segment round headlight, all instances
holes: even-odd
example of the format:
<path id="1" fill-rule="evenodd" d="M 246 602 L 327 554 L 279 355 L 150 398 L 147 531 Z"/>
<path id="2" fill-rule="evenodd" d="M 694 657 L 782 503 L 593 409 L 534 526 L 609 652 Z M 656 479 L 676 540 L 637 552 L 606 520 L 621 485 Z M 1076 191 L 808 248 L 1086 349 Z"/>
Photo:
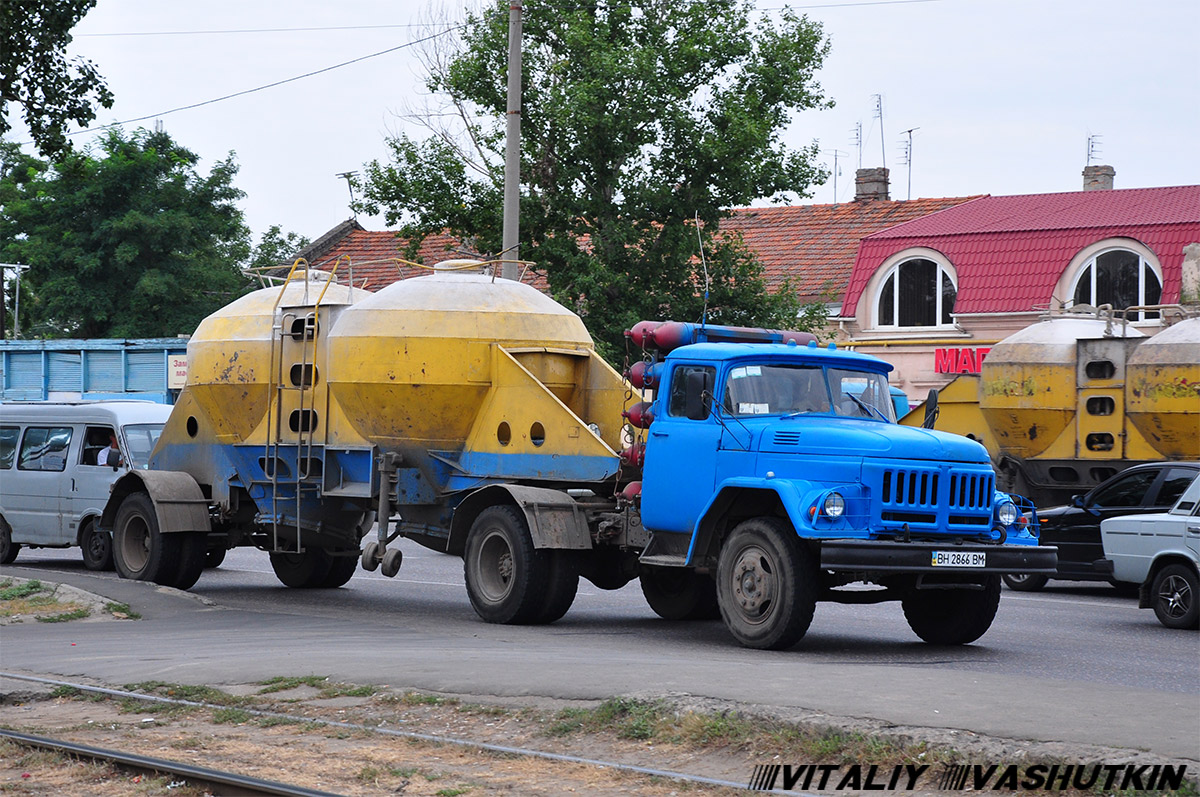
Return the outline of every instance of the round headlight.
<path id="1" fill-rule="evenodd" d="M 843 515 L 845 508 L 845 500 L 838 492 L 831 492 L 825 498 L 822 507 L 822 512 L 827 516 L 833 518 L 838 518 Z"/>
<path id="2" fill-rule="evenodd" d="M 1014 524 L 1021 515 L 1014 503 L 1010 501 L 1006 501 L 998 507 L 998 518 L 1001 524 L 1008 526 Z"/>

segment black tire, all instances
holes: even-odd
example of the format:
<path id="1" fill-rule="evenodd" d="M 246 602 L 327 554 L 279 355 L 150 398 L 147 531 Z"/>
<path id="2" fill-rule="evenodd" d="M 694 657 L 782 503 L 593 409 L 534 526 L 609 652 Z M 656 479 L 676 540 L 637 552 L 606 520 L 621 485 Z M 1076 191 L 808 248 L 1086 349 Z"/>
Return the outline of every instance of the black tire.
<path id="1" fill-rule="evenodd" d="M 1200 606 L 1197 602 L 1197 594 L 1200 589 L 1196 570 L 1180 563 L 1173 563 L 1162 568 L 1154 577 L 1151 592 L 1155 614 L 1161 624 L 1169 628 L 1182 629 L 1200 629 Z"/>
<path id="2" fill-rule="evenodd" d="M 107 571 L 113 569 L 113 547 L 111 535 L 96 528 L 95 522 L 88 522 L 80 537 L 80 544 L 84 565 L 88 570 L 97 571 Z"/>
<path id="3" fill-rule="evenodd" d="M 543 609 L 550 579 L 550 558 L 546 552 L 534 549 L 525 517 L 511 506 L 493 506 L 480 513 L 470 530 L 464 555 L 464 572 L 467 590 L 472 605 L 479 617 L 488 622 L 503 624 L 521 624 L 537 622 Z"/>
<path id="4" fill-rule="evenodd" d="M 0 564 L 10 564 L 16 559 L 20 549 L 20 545 L 12 541 L 12 531 L 7 522 L 0 518 Z"/>
<path id="5" fill-rule="evenodd" d="M 577 594 L 579 578 L 579 572 L 574 551 L 550 550 L 542 552 L 549 560 L 548 582 L 541 608 L 533 622 L 537 624 L 549 624 L 562 618 L 570 608 Z"/>
<path id="6" fill-rule="evenodd" d="M 207 532 L 182 532 L 171 535 L 179 539 L 179 550 L 178 565 L 174 573 L 165 577 L 161 584 L 183 590 L 190 589 L 199 579 L 204 570 L 207 554 Z"/>
<path id="7" fill-rule="evenodd" d="M 720 612 L 727 628 L 739 643 L 750 648 L 780 650 L 794 646 L 807 633 L 815 609 L 817 590 L 817 568 L 813 555 L 798 539 L 790 525 L 773 518 L 756 518 L 739 523 L 722 546 L 719 557 L 716 583 Z"/>
<path id="8" fill-rule="evenodd" d="M 652 610 L 661 618 L 674 621 L 695 620 L 712 620 L 720 617 L 715 581 L 710 577 L 687 568 L 671 567 L 644 567 L 639 575 L 642 592 Z"/>
<path id="9" fill-rule="evenodd" d="M 223 547 L 208 548 L 205 555 L 204 568 L 209 569 L 218 568 L 223 562 L 227 554 L 227 549 Z"/>
<path id="10" fill-rule="evenodd" d="M 146 493 L 133 493 L 123 500 L 116 516 L 113 538 L 113 551 L 114 563 L 120 578 L 148 581 L 170 586 L 178 573 L 180 552 L 180 534 L 161 534 L 152 501 Z"/>
<path id="11" fill-rule="evenodd" d="M 324 549 L 310 548 L 301 553 L 281 552 L 270 552 L 270 561 L 277 578 L 286 586 L 293 588 L 312 588 L 321 586 L 333 566 L 333 558 Z"/>
<path id="12" fill-rule="evenodd" d="M 1029 592 L 1039 591 L 1044 588 L 1050 577 L 1040 574 L 1003 574 L 1001 577 L 1006 585 L 1011 589 L 1018 591 Z"/>
<path id="13" fill-rule="evenodd" d="M 1000 599 L 1000 577 L 991 575 L 986 577 L 982 589 L 946 589 L 912 590 L 902 601 L 903 612 L 910 627 L 924 642 L 936 645 L 962 645 L 975 641 L 987 631 L 995 617 Z"/>
<path id="14" fill-rule="evenodd" d="M 356 551 L 354 556 L 330 555 L 331 562 L 329 571 L 319 584 L 314 585 L 318 588 L 329 589 L 339 588 L 347 583 L 353 576 L 357 569 L 359 562 L 359 557 Z"/>

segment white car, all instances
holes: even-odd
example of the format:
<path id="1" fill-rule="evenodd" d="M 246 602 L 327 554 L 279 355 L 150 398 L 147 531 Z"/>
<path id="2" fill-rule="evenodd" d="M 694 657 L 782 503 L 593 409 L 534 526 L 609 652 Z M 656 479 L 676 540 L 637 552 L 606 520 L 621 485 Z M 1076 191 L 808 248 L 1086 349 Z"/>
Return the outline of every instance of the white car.
<path id="1" fill-rule="evenodd" d="M 1200 511 L 1200 478 L 1196 478 L 1169 512 L 1165 513 L 1118 517 L 1105 520 L 1100 525 L 1105 558 L 1112 562 L 1113 576 L 1118 581 L 1139 583 L 1139 608 L 1153 608 L 1160 622 L 1170 628 L 1200 628 Z"/>

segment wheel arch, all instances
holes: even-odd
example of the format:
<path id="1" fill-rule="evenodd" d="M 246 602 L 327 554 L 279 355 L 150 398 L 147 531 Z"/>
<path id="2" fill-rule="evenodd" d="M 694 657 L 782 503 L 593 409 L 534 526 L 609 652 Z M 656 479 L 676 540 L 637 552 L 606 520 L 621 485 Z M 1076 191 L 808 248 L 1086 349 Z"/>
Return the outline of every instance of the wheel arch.
<path id="1" fill-rule="evenodd" d="M 791 508 L 798 506 L 799 496 L 793 484 L 786 482 L 768 482 L 760 484 L 728 484 L 723 486 L 707 507 L 698 524 L 688 563 L 695 566 L 715 566 L 718 553 L 725 538 L 740 523 L 753 517 L 772 517 L 788 522 L 794 531 L 800 527 Z"/>
<path id="2" fill-rule="evenodd" d="M 1173 551 L 1159 553 L 1151 564 L 1146 577 L 1139 589 L 1139 608 L 1152 608 L 1153 604 L 1152 586 L 1156 578 L 1161 571 L 1172 564 L 1182 565 L 1190 569 L 1200 580 L 1200 565 L 1191 557 L 1181 552 Z"/>
<path id="3" fill-rule="evenodd" d="M 99 512 L 88 512 L 79 519 L 74 545 L 82 547 L 85 533 L 94 526 L 99 530 L 111 533 L 111 527 L 105 527 L 101 521 L 102 514 Z"/>
<path id="4" fill-rule="evenodd" d="M 468 534 L 477 517 L 488 507 L 499 505 L 513 506 L 523 514 L 528 524 L 534 548 L 589 550 L 593 547 L 585 514 L 572 497 L 562 490 L 507 484 L 486 486 L 469 494 L 455 509 L 445 552 L 460 556 L 464 553 Z"/>
<path id="5" fill-rule="evenodd" d="M 153 505 L 161 533 L 211 531 L 208 500 L 198 482 L 188 473 L 168 471 L 130 471 L 113 484 L 109 499 L 101 516 L 100 527 L 111 532 L 120 506 L 126 497 L 135 493 L 147 493 Z"/>

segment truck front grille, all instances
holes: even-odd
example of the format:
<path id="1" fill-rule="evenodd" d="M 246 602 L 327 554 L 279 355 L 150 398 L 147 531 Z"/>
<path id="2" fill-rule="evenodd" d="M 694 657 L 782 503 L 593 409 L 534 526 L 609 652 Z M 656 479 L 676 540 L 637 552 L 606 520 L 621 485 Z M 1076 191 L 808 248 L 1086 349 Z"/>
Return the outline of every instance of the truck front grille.
<path id="1" fill-rule="evenodd" d="M 876 476 L 879 504 L 879 517 L 886 527 L 908 524 L 913 527 L 936 528 L 940 519 L 947 529 L 956 532 L 990 530 L 994 477 L 989 471 L 958 471 L 952 466 L 914 466 L 892 467 L 885 466 L 878 469 Z"/>

